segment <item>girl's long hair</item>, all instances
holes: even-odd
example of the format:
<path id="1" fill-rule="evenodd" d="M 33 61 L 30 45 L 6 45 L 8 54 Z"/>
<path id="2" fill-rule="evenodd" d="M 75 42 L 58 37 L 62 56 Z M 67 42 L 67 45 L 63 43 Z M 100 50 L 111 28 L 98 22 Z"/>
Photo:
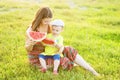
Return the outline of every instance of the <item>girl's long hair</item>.
<path id="1" fill-rule="evenodd" d="M 31 28 L 32 28 L 32 31 L 37 31 L 38 26 L 39 27 L 42 20 L 42 19 L 47 18 L 52 18 L 52 12 L 49 7 L 44 7 L 40 9 L 39 9 L 36 14 L 35 17 L 35 19 L 33 20 Z"/>

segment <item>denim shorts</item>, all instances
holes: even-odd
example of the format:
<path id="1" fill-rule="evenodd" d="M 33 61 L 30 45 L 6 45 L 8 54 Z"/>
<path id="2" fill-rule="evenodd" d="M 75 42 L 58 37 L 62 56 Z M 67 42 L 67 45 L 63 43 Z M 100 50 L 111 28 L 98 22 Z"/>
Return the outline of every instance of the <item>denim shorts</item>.
<path id="1" fill-rule="evenodd" d="M 60 60 L 60 54 L 50 55 L 46 55 L 40 54 L 39 57 L 40 58 L 46 59 L 51 58 L 55 60 Z"/>

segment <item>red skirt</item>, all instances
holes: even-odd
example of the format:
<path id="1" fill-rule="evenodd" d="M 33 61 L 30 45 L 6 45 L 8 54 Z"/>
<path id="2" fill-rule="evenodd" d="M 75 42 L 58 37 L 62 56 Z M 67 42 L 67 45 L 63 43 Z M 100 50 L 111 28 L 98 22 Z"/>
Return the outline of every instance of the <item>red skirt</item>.
<path id="1" fill-rule="evenodd" d="M 72 47 L 68 46 L 65 46 L 63 52 L 61 53 L 65 56 L 63 57 L 67 57 L 71 62 L 74 62 L 75 59 L 77 54 L 78 54 L 78 51 Z"/>

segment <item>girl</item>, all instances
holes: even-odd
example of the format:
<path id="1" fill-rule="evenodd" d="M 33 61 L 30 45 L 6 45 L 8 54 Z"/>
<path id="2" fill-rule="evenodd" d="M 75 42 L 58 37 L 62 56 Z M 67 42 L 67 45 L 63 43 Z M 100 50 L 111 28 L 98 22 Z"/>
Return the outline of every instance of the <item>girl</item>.
<path id="1" fill-rule="evenodd" d="M 31 26 L 28 26 L 30 27 L 26 30 L 28 31 L 32 31 L 41 32 L 50 33 L 51 31 L 51 26 L 50 28 L 49 24 L 52 18 L 52 12 L 49 7 L 44 7 L 40 9 L 39 9 L 36 14 Z M 37 42 L 33 41 L 27 36 L 26 37 L 26 42 L 25 47 L 28 53 L 29 60 L 32 65 L 39 66 L 40 65 L 38 56 L 40 52 L 41 53 L 44 52 L 44 48 L 45 49 L 43 44 L 41 42 Z"/>

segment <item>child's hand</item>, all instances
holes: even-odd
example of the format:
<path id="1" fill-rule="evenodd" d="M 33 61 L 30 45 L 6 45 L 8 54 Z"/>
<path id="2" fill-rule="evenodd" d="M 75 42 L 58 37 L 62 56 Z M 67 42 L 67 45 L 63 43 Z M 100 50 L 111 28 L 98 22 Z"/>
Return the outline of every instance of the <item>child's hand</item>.
<path id="1" fill-rule="evenodd" d="M 60 49 L 63 45 L 58 44 L 54 44 L 56 45 L 54 46 Z"/>
<path id="2" fill-rule="evenodd" d="M 59 53 L 62 53 L 64 49 L 64 46 L 61 46 L 59 49 Z"/>
<path id="3" fill-rule="evenodd" d="M 57 52 L 62 53 L 64 49 L 64 46 L 59 44 L 56 44 L 55 47 L 56 47 L 60 50 Z"/>

